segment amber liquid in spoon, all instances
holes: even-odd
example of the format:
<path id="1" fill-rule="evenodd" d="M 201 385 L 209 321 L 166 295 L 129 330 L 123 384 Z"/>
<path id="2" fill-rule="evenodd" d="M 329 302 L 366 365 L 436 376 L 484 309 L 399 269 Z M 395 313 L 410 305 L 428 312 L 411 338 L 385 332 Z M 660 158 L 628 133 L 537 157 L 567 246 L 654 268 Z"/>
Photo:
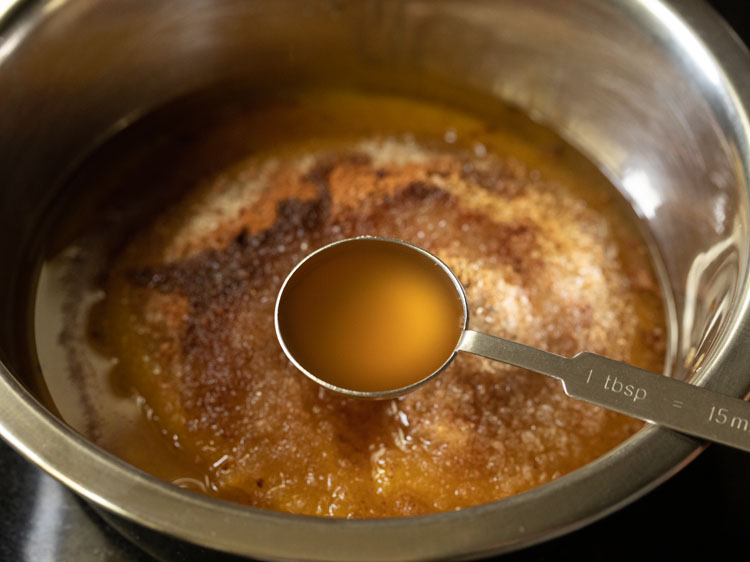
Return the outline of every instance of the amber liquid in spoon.
<path id="1" fill-rule="evenodd" d="M 459 289 L 433 259 L 401 244 L 364 238 L 333 246 L 301 263 L 282 290 L 277 317 L 279 333 L 283 335 L 283 344 L 300 367 L 318 379 L 336 387 L 363 392 L 378 392 L 404 388 L 423 380 L 426 375 L 437 371 L 452 358 L 465 324 L 465 313 Z"/>

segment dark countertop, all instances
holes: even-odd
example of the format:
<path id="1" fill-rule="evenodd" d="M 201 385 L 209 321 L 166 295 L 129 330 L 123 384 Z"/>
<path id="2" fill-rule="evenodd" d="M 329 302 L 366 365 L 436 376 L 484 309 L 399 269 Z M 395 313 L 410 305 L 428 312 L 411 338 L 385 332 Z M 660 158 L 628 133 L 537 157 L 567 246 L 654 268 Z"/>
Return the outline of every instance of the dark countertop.
<path id="1" fill-rule="evenodd" d="M 670 480 L 633 504 L 602 520 L 574 533 L 502 558 L 509 562 L 537 562 L 574 559 L 581 561 L 672 560 L 745 560 L 750 556 L 742 551 L 747 541 L 750 518 L 750 455 L 713 444 L 693 462 Z M 95 512 L 59 483 L 23 459 L 0 440 L 0 470 L 4 484 L 0 489 L 0 562 L 148 562 L 154 560 L 104 524 Z M 714 0 L 710 3 L 722 13 L 746 43 L 750 43 L 750 4 L 740 0 Z"/>

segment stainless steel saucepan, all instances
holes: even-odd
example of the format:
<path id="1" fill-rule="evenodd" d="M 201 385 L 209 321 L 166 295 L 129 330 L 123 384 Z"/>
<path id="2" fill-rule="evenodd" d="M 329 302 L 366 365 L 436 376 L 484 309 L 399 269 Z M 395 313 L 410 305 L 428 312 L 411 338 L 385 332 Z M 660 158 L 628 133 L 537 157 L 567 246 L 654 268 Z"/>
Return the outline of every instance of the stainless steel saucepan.
<path id="1" fill-rule="evenodd" d="M 447 80 L 519 106 L 556 130 L 604 170 L 636 208 L 656 253 L 669 311 L 669 374 L 738 398 L 750 391 L 750 234 L 748 230 L 750 183 L 750 55 L 711 9 L 699 1 L 631 0 L 443 0 L 194 0 L 179 3 L 149 0 L 17 1 L 0 18 L 0 409 L 0 432 L 15 448 L 96 506 L 114 525 L 157 554 L 172 560 L 179 551 L 186 559 L 249 557 L 279 560 L 405 560 L 476 557 L 518 548 L 573 530 L 607 514 L 646 492 L 683 466 L 701 450 L 702 443 L 662 428 L 648 427 L 604 457 L 549 484 L 504 500 L 451 513 L 412 518 L 346 521 L 270 513 L 199 496 L 153 478 L 108 455 L 57 420 L 35 397 L 29 357 L 30 304 L 40 258 L 47 249 L 37 235 L 40 215 L 63 199 L 61 179 L 96 145 L 149 109 L 212 84 L 237 81 L 261 88 L 272 78 L 293 86 L 298 81 L 365 81 L 379 75 L 378 88 L 428 90 L 432 80 Z"/>

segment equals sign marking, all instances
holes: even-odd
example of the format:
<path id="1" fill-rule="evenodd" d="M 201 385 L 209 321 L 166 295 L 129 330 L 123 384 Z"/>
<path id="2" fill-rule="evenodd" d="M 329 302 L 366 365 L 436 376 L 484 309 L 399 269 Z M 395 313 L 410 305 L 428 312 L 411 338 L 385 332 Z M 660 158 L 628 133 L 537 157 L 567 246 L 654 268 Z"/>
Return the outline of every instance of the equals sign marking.
<path id="1" fill-rule="evenodd" d="M 682 408 L 684 404 L 682 401 L 677 400 L 673 400 L 673 406 L 676 408 Z"/>

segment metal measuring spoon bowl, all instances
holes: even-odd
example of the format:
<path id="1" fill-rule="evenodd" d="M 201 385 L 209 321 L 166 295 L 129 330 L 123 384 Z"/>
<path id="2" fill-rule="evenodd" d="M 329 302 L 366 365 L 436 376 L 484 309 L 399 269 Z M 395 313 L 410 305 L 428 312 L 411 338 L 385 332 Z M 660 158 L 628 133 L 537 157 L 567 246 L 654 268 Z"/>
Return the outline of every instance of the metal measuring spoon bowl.
<path id="1" fill-rule="evenodd" d="M 283 283 L 276 302 L 275 315 L 276 332 L 283 351 L 295 366 L 309 377 L 330 390 L 359 398 L 384 399 L 407 393 L 441 373 L 454 359 L 461 339 L 468 325 L 469 313 L 466 295 L 461 284 L 447 265 L 425 250 L 401 240 L 365 236 L 334 242 L 312 253 L 298 263 Z"/>

